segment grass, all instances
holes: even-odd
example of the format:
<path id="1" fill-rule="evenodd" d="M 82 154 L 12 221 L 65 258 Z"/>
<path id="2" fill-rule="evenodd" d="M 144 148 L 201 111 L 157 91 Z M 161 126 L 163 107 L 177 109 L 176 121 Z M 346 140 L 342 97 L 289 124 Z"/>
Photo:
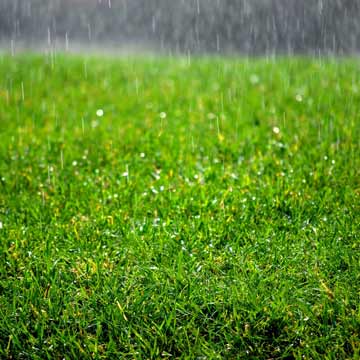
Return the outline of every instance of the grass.
<path id="1" fill-rule="evenodd" d="M 291 59 L 240 59 L 122 58 L 22 55 L 14 57 L 1 55 L 0 64 L 0 357 L 14 359 L 75 359 L 79 358 L 168 359 L 348 359 L 360 357 L 360 264 L 359 260 L 360 208 L 360 72 L 357 60 Z"/>

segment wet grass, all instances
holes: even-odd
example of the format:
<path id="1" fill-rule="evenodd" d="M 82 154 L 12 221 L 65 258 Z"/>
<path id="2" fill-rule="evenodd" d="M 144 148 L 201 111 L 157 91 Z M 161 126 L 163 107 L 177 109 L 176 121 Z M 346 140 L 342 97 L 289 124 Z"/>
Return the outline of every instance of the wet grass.
<path id="1" fill-rule="evenodd" d="M 128 358 L 133 359 L 179 358 L 190 359 L 242 358 L 257 359 L 341 359 L 360 358 L 360 265 L 359 260 L 360 196 L 360 73 L 357 61 L 293 59 L 262 60 L 206 59 L 97 58 L 32 56 L 0 56 L 0 357 L 18 359 Z"/>

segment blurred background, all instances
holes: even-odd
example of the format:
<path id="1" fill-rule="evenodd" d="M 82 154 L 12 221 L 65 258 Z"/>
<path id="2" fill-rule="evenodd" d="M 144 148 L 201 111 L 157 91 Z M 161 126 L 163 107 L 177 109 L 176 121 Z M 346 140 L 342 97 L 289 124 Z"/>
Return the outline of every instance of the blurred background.
<path id="1" fill-rule="evenodd" d="M 153 51 L 167 53 L 213 53 L 230 54 L 237 53 L 253 55 L 288 54 L 308 54 L 317 55 L 328 54 L 343 55 L 356 54 L 360 47 L 360 0 L 354 0 L 47 0 L 0 0 L 0 39 L 1 47 L 13 51 L 25 48 L 29 49 L 55 48 L 72 51 L 88 49 L 109 49 L 118 50 L 127 49 Z"/>

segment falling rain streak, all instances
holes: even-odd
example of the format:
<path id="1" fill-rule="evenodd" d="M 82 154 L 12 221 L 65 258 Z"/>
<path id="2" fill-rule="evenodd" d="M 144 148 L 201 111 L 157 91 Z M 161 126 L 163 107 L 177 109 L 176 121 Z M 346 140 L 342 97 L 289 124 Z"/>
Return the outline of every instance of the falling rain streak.
<path id="1" fill-rule="evenodd" d="M 89 46 L 111 48 L 127 48 L 131 47 L 149 49 L 171 53 L 231 53 L 238 52 L 247 54 L 304 53 L 310 54 L 328 53 L 351 54 L 360 51 L 360 4 L 357 0 L 341 1 L 331 1 L 315 0 L 311 2 L 298 1 L 256 0 L 223 1 L 215 0 L 185 0 L 179 1 L 157 0 L 125 0 L 114 2 L 110 0 L 91 0 L 87 1 L 73 0 L 52 1 L 50 4 L 35 0 L 27 2 L 3 0 L 0 5 L 0 40 L 5 45 L 7 40 L 13 55 L 19 46 L 42 48 L 46 37 L 48 47 L 68 50 Z"/>

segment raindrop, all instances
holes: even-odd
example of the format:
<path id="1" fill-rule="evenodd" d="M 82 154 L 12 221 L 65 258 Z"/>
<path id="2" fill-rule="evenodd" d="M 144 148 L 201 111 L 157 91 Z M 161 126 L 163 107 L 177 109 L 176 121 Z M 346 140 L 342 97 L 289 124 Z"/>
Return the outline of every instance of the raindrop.
<path id="1" fill-rule="evenodd" d="M 127 181 L 129 181 L 129 168 L 127 164 L 126 167 L 125 173 L 124 171 L 122 174 L 123 175 L 121 176 L 126 177 Z"/>
<path id="2" fill-rule="evenodd" d="M 187 55 L 187 65 L 190 66 L 191 64 L 191 54 L 190 50 L 188 50 Z"/>
<path id="3" fill-rule="evenodd" d="M 156 31 L 156 19 L 154 15 L 152 18 L 152 32 L 155 33 Z"/>
<path id="4" fill-rule="evenodd" d="M 64 157 L 63 150 L 61 150 L 60 153 L 60 157 L 61 169 L 65 168 L 64 167 Z"/>
<path id="5" fill-rule="evenodd" d="M 69 51 L 69 41 L 68 34 L 66 31 L 65 36 L 65 50 L 68 51 Z"/>
<path id="6" fill-rule="evenodd" d="M 24 102 L 25 101 L 25 97 L 24 84 L 25 83 L 21 82 L 21 91 L 22 101 Z"/>
<path id="7" fill-rule="evenodd" d="M 273 129 L 272 129 L 274 134 L 279 134 L 280 132 L 280 131 L 279 127 L 275 126 L 274 125 Z"/>
<path id="8" fill-rule="evenodd" d="M 51 46 L 51 32 L 49 26 L 47 30 L 47 35 L 48 45 Z"/>
<path id="9" fill-rule="evenodd" d="M 92 37 L 91 27 L 90 23 L 89 22 L 87 27 L 88 33 L 88 38 L 90 42 Z"/>
<path id="10" fill-rule="evenodd" d="M 99 125 L 99 121 L 97 120 L 93 120 L 91 123 L 91 127 L 94 128 L 98 127 Z"/>
<path id="11" fill-rule="evenodd" d="M 82 116 L 81 120 L 82 132 L 83 135 L 85 132 L 85 127 L 84 118 Z"/>
<path id="12" fill-rule="evenodd" d="M 11 55 L 14 56 L 15 54 L 15 44 L 13 39 L 12 38 L 10 44 L 11 42 Z"/>
<path id="13" fill-rule="evenodd" d="M 96 115 L 99 117 L 101 117 L 105 114 L 104 113 L 103 109 L 99 109 L 96 111 Z"/>
<path id="14" fill-rule="evenodd" d="M 296 101 L 298 102 L 302 102 L 303 100 L 303 96 L 301 94 L 297 94 L 295 97 Z"/>

